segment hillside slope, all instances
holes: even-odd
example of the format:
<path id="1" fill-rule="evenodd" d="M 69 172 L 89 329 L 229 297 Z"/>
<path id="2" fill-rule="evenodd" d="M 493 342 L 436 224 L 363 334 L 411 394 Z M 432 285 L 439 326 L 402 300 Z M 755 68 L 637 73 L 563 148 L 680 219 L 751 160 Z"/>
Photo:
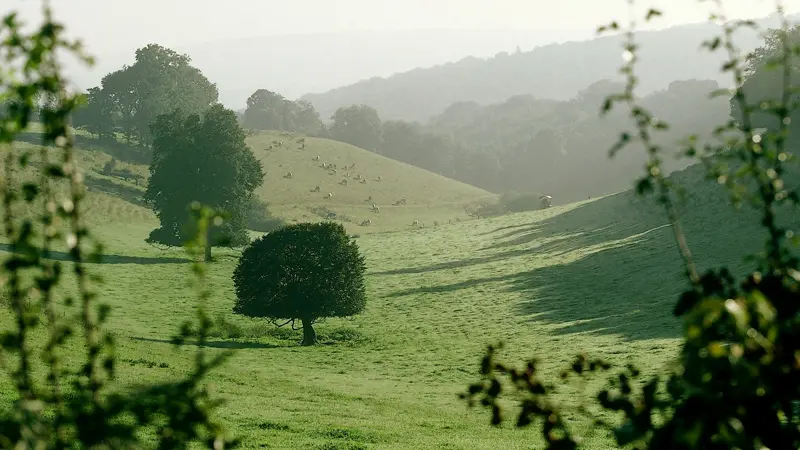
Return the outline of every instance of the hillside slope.
<path id="1" fill-rule="evenodd" d="M 480 189 L 401 162 L 396 161 L 341 142 L 307 137 L 286 132 L 262 132 L 247 138 L 247 143 L 264 166 L 265 182 L 255 193 L 267 203 L 272 214 L 287 221 L 309 221 L 332 220 L 341 222 L 351 232 L 365 233 L 409 228 L 415 220 L 426 226 L 469 219 L 464 207 L 480 201 L 493 200 L 496 196 Z M 140 198 L 144 191 L 148 174 L 147 158 L 140 149 L 117 142 L 99 141 L 78 131 L 77 140 L 77 156 L 80 166 L 86 171 L 87 185 L 90 193 L 110 194 L 136 209 L 135 214 L 145 214 L 154 221 L 153 213 L 145 208 Z M 141 177 L 140 183 L 118 176 L 104 174 L 103 168 L 113 157 L 117 160 L 116 170 L 126 169 Z M 41 138 L 35 131 L 22 136 L 23 141 L 15 145 L 34 148 Z M 323 163 L 337 164 L 337 172 L 320 167 Z M 366 220 L 373 221 L 369 226 L 360 226 Z M 403 204 L 394 204 L 404 198 Z M 320 192 L 313 192 L 318 185 Z M 346 178 L 347 185 L 340 184 Z M 378 210 L 371 209 L 374 203 Z"/>
<path id="2" fill-rule="evenodd" d="M 326 139 L 304 137 L 289 132 L 263 132 L 248 138 L 248 143 L 264 166 L 266 174 L 264 185 L 257 190 L 259 196 L 267 201 L 274 214 L 287 220 L 298 221 L 319 220 L 329 218 L 341 221 L 351 230 L 358 229 L 362 232 L 408 228 L 415 220 L 427 226 L 467 219 L 464 207 L 477 201 L 493 199 L 494 195 L 483 190 L 383 156 L 343 143 Z M 372 225 L 363 227 L 359 226 L 364 220 L 372 220 Z M 336 165 L 336 169 L 324 169 L 323 164 Z M 372 203 L 379 207 L 379 212 L 372 211 Z M 404 198 L 403 204 L 394 204 Z"/>
<path id="3" fill-rule="evenodd" d="M 226 400 L 217 413 L 232 434 L 243 439 L 244 448 L 364 448 L 387 449 L 428 448 L 515 449 L 543 447 L 539 431 L 489 427 L 489 413 L 470 410 L 456 396 L 478 378 L 479 361 L 486 345 L 504 341 L 502 359 L 515 364 L 537 356 L 542 376 L 557 375 L 580 352 L 621 365 L 634 361 L 646 376 L 660 371 L 677 352 L 679 323 L 671 314 L 677 295 L 685 286 L 678 256 L 663 214 L 651 199 L 638 199 L 630 192 L 539 211 L 417 229 L 365 235 L 356 241 L 367 262 L 367 306 L 364 313 L 351 319 L 331 319 L 316 325 L 324 345 L 304 349 L 297 345 L 301 332 L 233 315 L 234 291 L 231 276 L 240 252 L 221 248 L 207 274 L 212 295 L 206 306 L 218 321 L 205 350 L 211 356 L 234 348 L 235 356 L 208 376 L 216 397 Z M 193 363 L 195 348 L 190 344 L 177 348 L 169 343 L 180 322 L 192 316 L 197 294 L 185 287 L 190 263 L 181 249 L 158 249 L 143 243 L 154 221 L 134 205 L 119 214 L 125 199 L 94 192 L 91 197 L 102 198 L 88 212 L 93 231 L 107 245 L 105 261 L 87 265 L 87 271 L 107 281 L 98 288 L 99 300 L 113 307 L 108 328 L 114 332 L 119 358 L 115 376 L 124 387 L 184 376 Z M 741 255 L 756 248 L 761 238 L 751 212 L 734 212 L 719 185 L 703 180 L 702 167 L 696 165 L 672 175 L 691 195 L 682 210 L 688 237 L 701 269 L 724 264 L 741 271 Z M 405 176 L 447 193 L 448 199 L 472 192 L 418 172 L 392 173 L 385 161 L 339 146 L 323 155 L 355 159 L 371 171 L 387 170 L 383 177 Z M 274 152 L 256 149 L 269 163 L 294 167 L 291 182 L 313 182 L 315 166 L 305 167 L 305 151 L 290 147 Z M 611 420 L 583 396 L 607 384 L 601 379 L 559 390 L 557 400 L 568 406 L 587 406 L 589 416 Z M 568 416 L 568 424 L 588 448 L 611 448 L 610 438 L 583 415 Z M 105 155 L 81 151 L 84 168 L 101 163 Z M 260 145 L 290 136 L 269 134 L 251 139 Z M 0 380 L 0 400 L 7 401 L 11 381 Z M 322 140 L 312 143 L 322 155 L 331 143 Z M 269 187 L 279 193 L 285 186 L 273 179 Z M 0 315 L 0 326 L 9 326 L 10 315 Z M 289 188 L 283 195 L 299 197 L 300 190 Z M 73 351 L 85 352 L 80 341 Z"/>
<path id="4" fill-rule="evenodd" d="M 469 101 L 485 104 L 501 102 L 514 95 L 529 94 L 539 97 L 564 100 L 571 98 L 580 90 L 601 79 L 619 77 L 618 70 L 621 63 L 621 36 L 609 36 L 585 41 L 577 41 L 540 46 L 530 51 L 511 54 L 501 53 L 491 58 L 468 57 L 458 61 L 427 68 L 419 68 L 384 78 L 377 77 L 321 93 L 310 93 L 301 98 L 312 102 L 323 118 L 329 117 L 337 108 L 354 104 L 367 104 L 376 109 L 384 120 L 395 119 L 424 121 L 456 102 Z M 654 90 L 665 88 L 670 82 L 678 80 L 705 79 L 715 80 L 727 86 L 731 83 L 730 76 L 718 70 L 725 58 L 721 52 L 711 53 L 699 50 L 702 42 L 720 33 L 719 27 L 713 24 L 691 24 L 655 31 L 640 32 L 637 37 L 641 58 L 636 70 L 640 80 L 639 93 L 643 95 Z M 743 28 L 737 33 L 736 45 L 744 51 L 749 51 L 760 45 L 761 40 L 755 31 Z M 773 16 L 756 22 L 761 26 L 774 27 L 779 23 Z"/>

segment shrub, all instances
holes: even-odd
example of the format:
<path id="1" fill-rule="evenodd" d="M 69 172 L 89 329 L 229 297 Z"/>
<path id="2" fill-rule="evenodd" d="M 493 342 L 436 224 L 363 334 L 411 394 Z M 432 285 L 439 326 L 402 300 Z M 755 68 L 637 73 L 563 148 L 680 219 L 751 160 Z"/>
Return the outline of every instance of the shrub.
<path id="1" fill-rule="evenodd" d="M 304 330 L 303 345 L 313 345 L 317 340 L 313 325 L 319 318 L 352 316 L 361 312 L 364 308 L 366 300 L 364 281 L 365 261 L 359 252 L 357 244 L 349 237 L 341 224 L 330 222 L 292 224 L 261 237 L 246 248 L 234 272 L 233 277 L 237 298 L 233 311 L 246 316 L 267 318 L 273 321 L 285 320 L 284 325 L 300 320 Z"/>

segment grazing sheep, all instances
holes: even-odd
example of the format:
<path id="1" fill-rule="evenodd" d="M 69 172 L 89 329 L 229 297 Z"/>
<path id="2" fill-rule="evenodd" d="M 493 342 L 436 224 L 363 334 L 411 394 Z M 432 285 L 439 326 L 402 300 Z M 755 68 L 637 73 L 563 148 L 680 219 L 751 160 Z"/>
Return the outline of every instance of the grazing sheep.
<path id="1" fill-rule="evenodd" d="M 311 159 L 314 161 L 319 161 L 320 157 L 321 156 L 315 156 Z"/>
<path id="2" fill-rule="evenodd" d="M 372 202 L 373 199 L 372 196 L 369 196 L 368 199 L 366 199 L 363 201 L 369 203 Z"/>
<path id="3" fill-rule="evenodd" d="M 317 185 L 314 189 L 309 192 L 320 192 L 320 188 L 321 189 L 319 185 Z"/>
<path id="4" fill-rule="evenodd" d="M 350 177 L 350 172 L 346 172 L 345 175 L 345 177 Z"/>
<path id="5" fill-rule="evenodd" d="M 418 226 L 420 224 L 418 220 L 414 220 L 412 224 L 412 226 Z"/>
<path id="6" fill-rule="evenodd" d="M 306 144 L 304 143 L 303 143 L 300 148 L 300 149 L 304 149 L 306 148 Z"/>
<path id="7" fill-rule="evenodd" d="M 366 179 L 362 179 L 360 182 L 361 184 L 365 184 L 367 183 Z"/>
<path id="8" fill-rule="evenodd" d="M 362 221 L 360 225 L 363 226 L 370 226 L 372 224 L 372 220 L 371 219 L 367 219 L 367 220 Z"/>
<path id="9" fill-rule="evenodd" d="M 332 198 L 333 194 L 329 192 L 325 197 L 327 199 L 328 199 Z"/>
<path id="10" fill-rule="evenodd" d="M 287 172 L 287 174 L 283 177 L 286 178 L 287 178 L 291 179 L 293 176 L 292 172 Z"/>
<path id="11" fill-rule="evenodd" d="M 374 211 L 372 212 L 380 213 L 380 208 L 376 205 L 373 202 L 371 209 Z"/>
<path id="12" fill-rule="evenodd" d="M 360 174 L 358 174 L 356 178 L 356 179 L 360 180 L 362 179 L 362 175 Z"/>
<path id="13" fill-rule="evenodd" d="M 347 186 L 348 181 L 347 179 L 343 179 L 339 184 L 346 186 Z"/>
<path id="14" fill-rule="evenodd" d="M 377 176 L 376 181 L 380 181 L 382 180 L 381 176 Z"/>

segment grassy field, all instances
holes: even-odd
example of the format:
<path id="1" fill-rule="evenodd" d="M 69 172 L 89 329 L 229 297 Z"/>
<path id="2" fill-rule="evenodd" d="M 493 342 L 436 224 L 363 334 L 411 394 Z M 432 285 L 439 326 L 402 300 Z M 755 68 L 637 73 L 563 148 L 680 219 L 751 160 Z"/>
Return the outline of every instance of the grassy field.
<path id="1" fill-rule="evenodd" d="M 554 374 L 581 351 L 622 364 L 633 360 L 648 373 L 661 370 L 675 354 L 680 324 L 670 315 L 676 296 L 684 286 L 677 251 L 662 213 L 649 202 L 626 193 L 541 211 L 413 229 L 364 234 L 357 240 L 367 260 L 368 305 L 365 313 L 350 320 L 329 320 L 317 327 L 324 344 L 311 348 L 299 348 L 300 333 L 232 315 L 234 297 L 231 274 L 238 258 L 237 250 L 218 250 L 209 274 L 214 293 L 210 306 L 220 323 L 210 345 L 212 352 L 236 348 L 235 356 L 208 378 L 214 394 L 228 401 L 218 412 L 234 434 L 244 437 L 245 448 L 376 449 L 510 449 L 537 448 L 538 437 L 534 430 L 491 429 L 487 412 L 469 410 L 456 396 L 477 378 L 479 360 L 487 344 L 505 341 L 504 360 L 520 362 L 533 356 L 543 358 L 543 368 Z M 190 264 L 181 250 L 160 250 L 143 242 L 156 223 L 154 215 L 124 195 L 136 185 L 95 175 L 88 177 L 90 213 L 96 235 L 107 245 L 106 258 L 89 269 L 107 281 L 98 287 L 102 301 L 114 306 L 109 328 L 118 337 L 119 379 L 125 386 L 182 376 L 191 366 L 194 346 L 174 347 L 168 343 L 180 322 L 190 317 L 196 300 L 186 286 Z M 311 156 L 365 168 L 371 179 L 381 174 L 383 181 L 339 188 L 328 207 L 355 217 L 364 194 L 382 199 L 380 218 L 400 229 L 417 216 L 447 218 L 459 209 L 451 206 L 483 191 L 431 175 L 422 181 L 370 154 L 340 153 L 325 140 L 314 141 L 314 150 L 293 150 L 288 154 L 264 150 L 277 135 L 257 136 L 256 152 L 270 163 L 264 195 L 286 189 L 272 205 L 279 214 L 302 220 L 306 204 L 327 204 L 311 195 L 304 202 L 301 193 L 317 184 L 330 191 L 338 179 L 315 167 Z M 674 176 L 696 194 L 686 200 L 684 211 L 688 236 L 701 269 L 724 264 L 741 271 L 741 255 L 758 247 L 761 237 L 752 225 L 752 212 L 732 213 L 718 187 L 701 183 L 698 169 L 693 167 Z M 610 440 L 604 431 L 592 429 L 584 416 L 570 416 L 570 425 L 585 439 L 586 449 L 608 449 Z M 562 389 L 559 400 L 574 407 L 582 386 Z M 102 165 L 107 157 L 99 152 L 84 152 L 82 165 Z M 384 204 L 405 194 L 409 205 L 393 214 Z M 0 399 L 8 401 L 9 380 L 2 380 Z M 391 182 L 410 189 L 399 194 L 386 187 Z M 291 180 L 273 176 L 290 170 L 294 175 Z M 437 187 L 436 203 L 424 193 Z M 1 315 L 3 326 L 9 326 L 8 315 Z"/>
<path id="2" fill-rule="evenodd" d="M 262 161 L 266 173 L 264 185 L 257 191 L 276 215 L 290 221 L 314 221 L 330 217 L 344 224 L 349 231 L 367 232 L 395 230 L 409 228 L 415 220 L 428 227 L 437 222 L 441 224 L 469 219 L 463 207 L 482 201 L 491 200 L 497 196 L 480 189 L 401 162 L 395 161 L 347 144 L 327 139 L 309 138 L 286 132 L 262 132 L 257 135 L 249 137 L 247 141 L 258 159 Z M 368 219 L 372 220 L 372 226 L 361 228 L 360 223 Z M 322 164 L 336 164 L 336 171 L 323 168 Z M 371 209 L 372 203 L 379 207 L 378 214 Z M 394 205 L 405 197 L 405 204 Z M 330 199 L 324 197 L 329 193 L 333 194 Z M 320 192 L 313 192 L 318 185 Z M 292 178 L 285 177 L 291 171 Z"/>
<path id="3" fill-rule="evenodd" d="M 258 196 L 268 203 L 271 214 L 290 222 L 329 220 L 340 222 L 353 234 L 410 229 L 415 221 L 427 227 L 470 219 L 464 208 L 496 199 L 497 195 L 401 162 L 395 161 L 347 144 L 326 139 L 310 138 L 288 132 L 262 132 L 247 138 L 247 142 L 264 167 L 266 181 L 257 191 Z M 87 174 L 87 185 L 91 192 L 107 193 L 139 205 L 146 181 L 140 183 L 104 174 L 103 167 L 112 157 L 117 161 L 116 170 L 126 169 L 147 180 L 149 157 L 139 149 L 121 142 L 103 142 L 77 131 L 78 161 Z M 41 138 L 34 128 L 30 133 L 25 134 L 19 146 L 34 151 Z M 337 165 L 337 172 L 320 167 L 324 163 Z M 373 222 L 368 226 L 360 226 L 368 218 Z M 374 203 L 379 208 L 377 212 L 371 208 Z M 394 204 L 404 198 L 404 204 Z M 347 185 L 341 184 L 347 178 Z"/>

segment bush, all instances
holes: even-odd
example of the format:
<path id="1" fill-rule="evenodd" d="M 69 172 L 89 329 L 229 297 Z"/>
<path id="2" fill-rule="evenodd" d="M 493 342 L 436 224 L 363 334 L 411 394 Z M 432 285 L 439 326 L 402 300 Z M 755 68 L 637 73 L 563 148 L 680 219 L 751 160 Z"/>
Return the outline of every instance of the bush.
<path id="1" fill-rule="evenodd" d="M 267 318 L 273 321 L 285 320 L 284 325 L 300 320 L 304 331 L 303 345 L 312 345 L 318 340 L 312 324 L 320 318 L 352 316 L 363 311 L 366 301 L 364 281 L 365 261 L 359 252 L 357 244 L 349 237 L 341 224 L 331 222 L 294 224 L 283 227 L 258 239 L 245 249 L 234 272 L 233 277 L 237 299 L 232 311 L 246 316 Z"/>

